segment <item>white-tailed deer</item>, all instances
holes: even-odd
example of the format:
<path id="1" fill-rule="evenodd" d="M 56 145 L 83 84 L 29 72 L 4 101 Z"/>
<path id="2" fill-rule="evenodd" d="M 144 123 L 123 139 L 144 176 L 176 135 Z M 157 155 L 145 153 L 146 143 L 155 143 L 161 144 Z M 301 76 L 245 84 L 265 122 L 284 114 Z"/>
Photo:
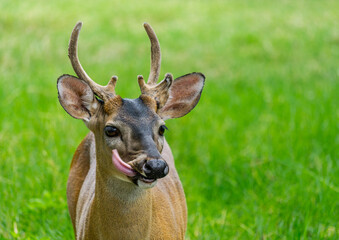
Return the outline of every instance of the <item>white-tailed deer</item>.
<path id="1" fill-rule="evenodd" d="M 140 98 L 134 99 L 123 99 L 115 93 L 115 88 L 117 77 L 113 76 L 106 86 L 97 85 L 86 73 L 79 62 L 77 51 L 77 42 L 82 23 L 78 22 L 71 35 L 68 52 L 74 70 L 78 77 L 63 74 L 57 81 L 59 100 L 62 106 L 72 117 L 83 120 L 90 132 L 81 143 L 75 152 L 71 165 L 67 187 L 67 197 L 69 210 L 75 233 L 77 239 L 120 239 L 184 239 L 187 221 L 187 210 L 184 192 L 174 164 L 172 153 L 164 137 L 166 119 L 182 117 L 193 109 L 199 101 L 204 84 L 205 76 L 200 73 L 193 73 L 185 75 L 174 80 L 171 74 L 166 74 L 164 80 L 157 84 L 160 70 L 160 46 L 157 38 L 151 27 L 146 22 L 144 26 L 151 43 L 151 70 L 147 83 L 140 74 L 137 79 L 141 90 Z"/>

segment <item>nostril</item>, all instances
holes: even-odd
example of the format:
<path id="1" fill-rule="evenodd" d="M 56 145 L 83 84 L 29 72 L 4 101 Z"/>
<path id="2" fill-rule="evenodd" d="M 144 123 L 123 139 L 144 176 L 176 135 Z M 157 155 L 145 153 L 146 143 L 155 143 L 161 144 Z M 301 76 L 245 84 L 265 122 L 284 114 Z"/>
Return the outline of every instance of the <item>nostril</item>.
<path id="1" fill-rule="evenodd" d="M 147 161 L 143 166 L 143 170 L 146 175 L 148 175 L 152 172 L 152 168 L 148 163 Z"/>

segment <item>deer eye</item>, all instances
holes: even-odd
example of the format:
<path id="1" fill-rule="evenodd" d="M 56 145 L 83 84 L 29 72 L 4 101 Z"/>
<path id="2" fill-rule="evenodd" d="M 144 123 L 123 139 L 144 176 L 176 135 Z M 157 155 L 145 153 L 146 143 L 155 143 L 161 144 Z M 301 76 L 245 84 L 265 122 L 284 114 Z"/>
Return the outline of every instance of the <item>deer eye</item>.
<path id="1" fill-rule="evenodd" d="M 159 135 L 163 136 L 166 129 L 167 131 L 168 129 L 165 125 L 161 125 L 159 128 Z"/>
<path id="2" fill-rule="evenodd" d="M 116 137 L 120 136 L 120 132 L 118 128 L 111 126 L 107 126 L 104 128 L 105 134 L 109 137 Z"/>

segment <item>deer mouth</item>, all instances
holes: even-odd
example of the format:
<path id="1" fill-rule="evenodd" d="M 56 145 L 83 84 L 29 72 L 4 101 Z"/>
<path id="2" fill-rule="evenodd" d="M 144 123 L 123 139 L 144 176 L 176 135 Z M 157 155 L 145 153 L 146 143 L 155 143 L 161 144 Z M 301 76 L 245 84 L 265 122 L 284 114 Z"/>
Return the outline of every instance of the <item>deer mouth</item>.
<path id="1" fill-rule="evenodd" d="M 138 173 L 134 181 L 136 181 L 137 183 L 138 180 L 144 182 L 142 183 L 150 184 L 156 181 L 158 179 L 154 178 L 148 178 L 144 176 L 139 173 Z"/>
<path id="2" fill-rule="evenodd" d="M 154 187 L 157 183 L 157 179 L 155 178 L 148 178 L 139 173 L 134 177 L 132 178 L 132 182 L 137 186 L 143 189 L 148 189 Z"/>
<path id="3" fill-rule="evenodd" d="M 125 175 L 131 177 L 133 177 L 137 175 L 137 172 L 128 164 L 121 159 L 117 150 L 115 148 L 112 152 L 112 160 L 113 164 L 116 168 L 119 171 Z"/>
<path id="4" fill-rule="evenodd" d="M 150 184 L 154 183 L 157 179 L 155 178 L 149 178 L 143 175 L 139 172 L 135 170 L 132 166 L 122 160 L 117 150 L 115 148 L 112 152 L 112 161 L 117 170 L 127 176 L 132 178 L 132 180 L 136 185 L 140 185 L 138 183 L 138 181 L 142 181 L 143 183 Z"/>
<path id="5" fill-rule="evenodd" d="M 112 152 L 112 160 L 113 164 L 116 168 L 119 171 L 125 175 L 131 178 L 133 182 L 134 183 L 139 186 L 142 185 L 148 185 L 153 186 L 153 183 L 155 183 L 157 179 L 155 178 L 148 178 L 137 171 L 130 165 L 122 160 L 117 150 L 115 148 Z M 139 183 L 141 182 L 142 184 Z"/>

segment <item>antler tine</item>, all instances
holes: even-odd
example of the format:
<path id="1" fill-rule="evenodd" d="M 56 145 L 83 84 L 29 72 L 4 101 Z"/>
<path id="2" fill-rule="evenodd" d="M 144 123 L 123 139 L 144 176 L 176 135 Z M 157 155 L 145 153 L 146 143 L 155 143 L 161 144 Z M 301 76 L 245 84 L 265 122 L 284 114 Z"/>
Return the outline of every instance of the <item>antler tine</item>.
<path id="1" fill-rule="evenodd" d="M 144 27 L 150 40 L 151 44 L 151 65 L 150 74 L 148 79 L 147 84 L 152 85 L 156 84 L 157 83 L 160 72 L 161 62 L 161 58 L 160 45 L 156 35 L 154 31 L 151 26 L 147 23 L 144 23 Z"/>
<path id="2" fill-rule="evenodd" d="M 172 84 L 173 80 L 173 78 L 172 74 L 168 73 L 167 72 L 164 79 L 159 83 L 154 85 L 146 84 L 144 80 L 142 75 L 138 75 L 138 81 L 140 89 L 142 94 L 147 95 L 154 98 L 157 102 L 159 104 L 157 108 L 161 108 L 166 102 L 169 96 L 169 89 Z"/>
<path id="3" fill-rule="evenodd" d="M 82 26 L 82 22 L 78 22 L 75 26 L 72 32 L 69 44 L 68 53 L 72 66 L 74 70 L 78 77 L 87 83 L 95 94 L 99 97 L 104 100 L 111 96 L 114 96 L 115 94 L 114 90 L 117 79 L 117 77 L 113 76 L 107 85 L 108 86 L 102 86 L 94 82 L 87 74 L 83 68 L 79 60 L 77 50 L 78 44 L 77 44 L 80 31 Z"/>

